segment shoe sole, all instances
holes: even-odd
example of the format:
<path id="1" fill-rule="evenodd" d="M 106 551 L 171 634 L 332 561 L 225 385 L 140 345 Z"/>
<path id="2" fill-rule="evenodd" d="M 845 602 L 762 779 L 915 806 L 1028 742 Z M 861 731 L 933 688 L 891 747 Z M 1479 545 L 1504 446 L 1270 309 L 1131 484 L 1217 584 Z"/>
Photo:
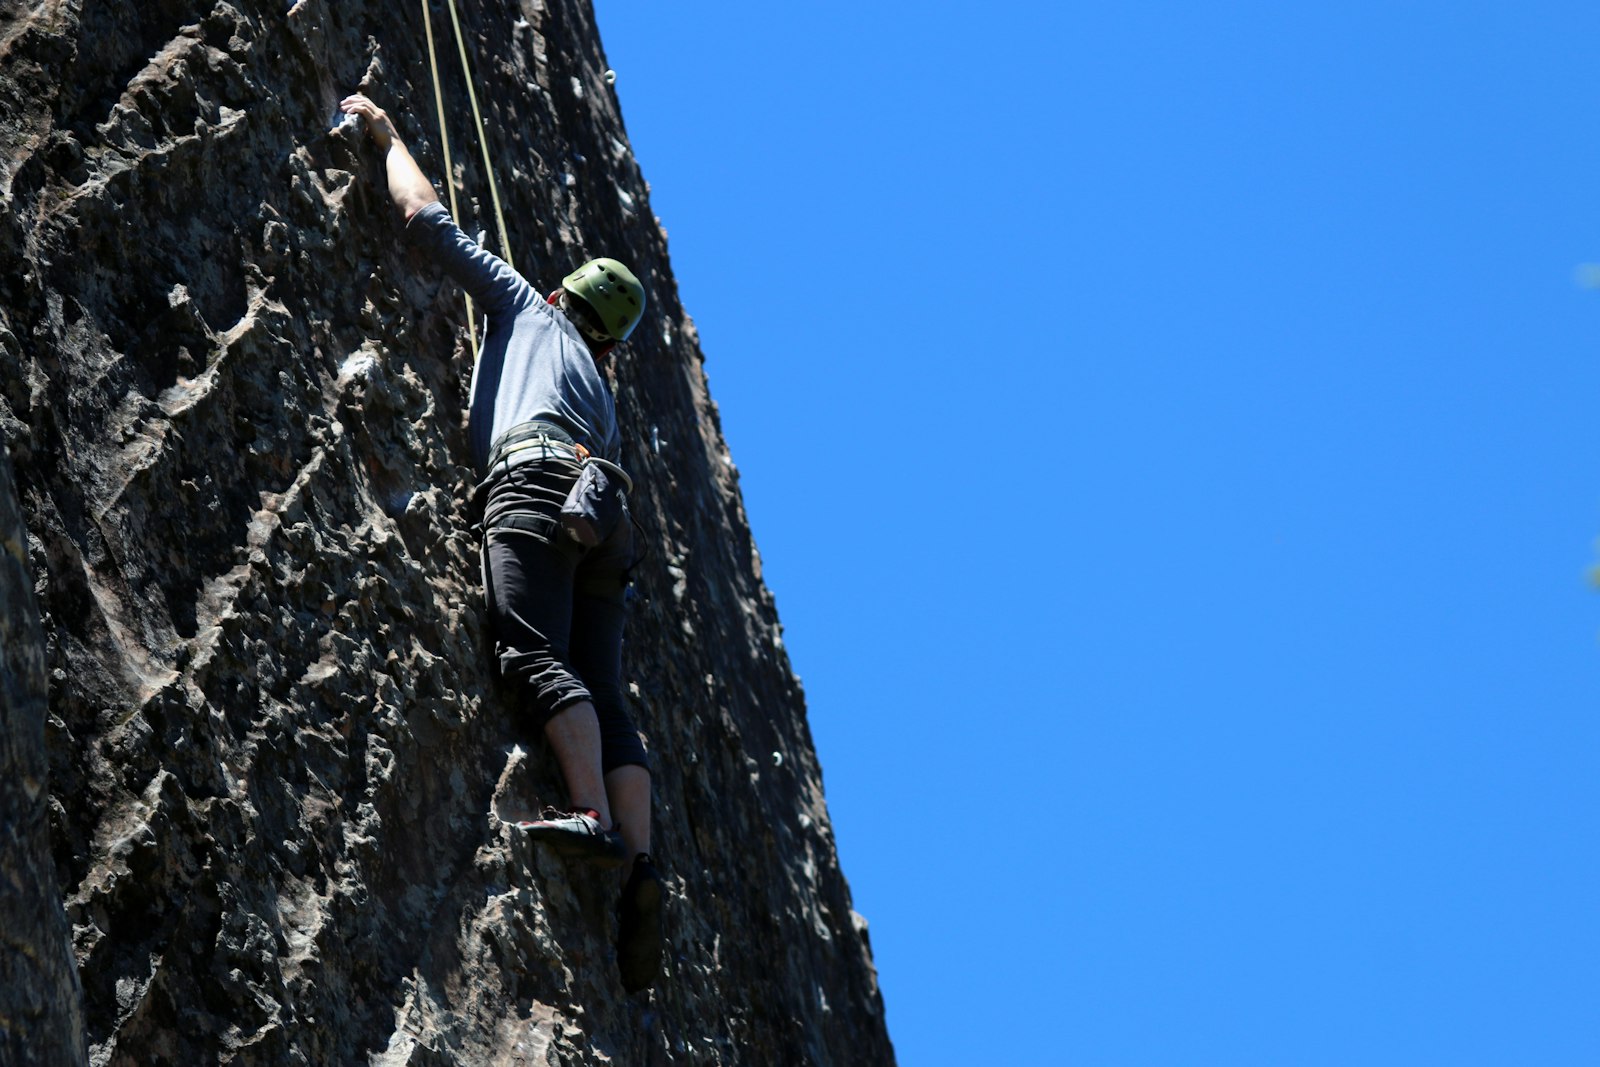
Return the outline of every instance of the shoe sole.
<path id="1" fill-rule="evenodd" d="M 633 947 L 623 945 L 624 938 L 619 937 L 618 962 L 624 988 L 630 993 L 649 988 L 659 976 L 662 951 L 661 938 L 661 916 L 662 884 L 658 879 L 643 879 L 632 894 L 632 907 L 637 925 L 632 937 L 626 939 Z"/>
<path id="2" fill-rule="evenodd" d="M 545 844 L 564 857 L 582 859 L 603 867 L 614 868 L 623 864 L 625 850 L 620 843 L 576 832 L 526 823 L 516 823 L 516 828 L 532 840 Z"/>

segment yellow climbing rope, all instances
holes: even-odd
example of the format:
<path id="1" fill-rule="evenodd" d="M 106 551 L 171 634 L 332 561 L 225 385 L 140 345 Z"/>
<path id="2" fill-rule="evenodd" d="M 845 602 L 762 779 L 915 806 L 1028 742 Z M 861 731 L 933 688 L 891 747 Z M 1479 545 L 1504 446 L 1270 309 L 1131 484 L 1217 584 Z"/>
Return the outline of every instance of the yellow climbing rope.
<path id="1" fill-rule="evenodd" d="M 486 175 L 488 180 L 501 246 L 501 253 L 506 262 L 515 269 L 501 207 L 494 170 L 490 157 L 482 119 L 475 91 L 457 11 L 456 0 L 449 0 L 449 8 L 464 78 L 474 119 L 474 125 L 480 145 Z"/>
<path id="2" fill-rule="evenodd" d="M 439 78 L 434 39 L 428 0 L 421 0 L 432 77 L 445 171 L 445 181 L 452 217 L 459 220 L 454 180 L 441 84 Z M 479 355 L 475 326 L 475 316 L 470 295 L 464 294 L 470 345 L 475 366 Z"/>
<path id="3" fill-rule="evenodd" d="M 471 73 L 455 0 L 449 0 L 449 9 L 465 84 L 468 93 L 497 225 L 501 254 L 508 265 L 515 269 L 493 167 Z M 428 0 L 421 0 L 446 176 L 446 183 L 452 218 L 460 219 L 457 203 L 441 82 L 439 76 L 434 36 Z M 465 296 L 470 343 L 475 364 L 479 354 L 475 325 L 475 317 L 470 295 Z"/>

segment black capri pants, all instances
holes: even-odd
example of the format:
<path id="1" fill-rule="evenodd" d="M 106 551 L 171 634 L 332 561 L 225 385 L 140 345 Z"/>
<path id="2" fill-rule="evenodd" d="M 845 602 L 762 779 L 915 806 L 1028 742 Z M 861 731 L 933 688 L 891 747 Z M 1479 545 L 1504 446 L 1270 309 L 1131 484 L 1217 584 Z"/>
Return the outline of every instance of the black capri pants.
<path id="1" fill-rule="evenodd" d="M 625 515 L 606 542 L 588 549 L 564 532 L 558 512 L 580 471 L 576 460 L 564 451 L 541 448 L 542 455 L 490 476 L 484 512 L 484 583 L 498 669 L 505 680 L 526 699 L 534 725 L 541 730 L 553 715 L 578 702 L 591 701 L 599 717 L 603 774 L 626 764 L 649 768 L 646 751 L 628 710 L 620 678 L 627 575 L 635 560 L 632 521 Z"/>

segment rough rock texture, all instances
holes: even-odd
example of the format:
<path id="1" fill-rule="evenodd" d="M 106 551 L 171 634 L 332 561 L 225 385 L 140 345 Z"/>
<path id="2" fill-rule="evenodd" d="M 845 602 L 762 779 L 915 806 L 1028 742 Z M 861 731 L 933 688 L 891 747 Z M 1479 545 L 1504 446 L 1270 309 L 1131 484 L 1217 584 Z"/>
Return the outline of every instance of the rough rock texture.
<path id="1" fill-rule="evenodd" d="M 463 421 L 470 362 L 460 293 L 402 245 L 376 153 L 362 135 L 326 133 L 337 99 L 360 84 L 392 112 L 428 174 L 444 177 L 421 3 L 240 1 L 48 0 L 0 9 L 0 419 L 17 486 L 0 477 L 3 688 L 0 1047 L 9 1062 L 117 1064 L 892 1064 L 867 938 L 839 869 L 806 720 L 687 319 L 584 0 L 494 0 L 462 5 L 461 17 L 517 266 L 547 288 L 582 257 L 624 249 L 652 293 L 652 312 L 613 372 L 650 553 L 637 572 L 625 671 L 656 762 L 658 853 L 669 879 L 668 975 L 651 994 L 625 996 L 614 975 L 614 879 L 533 850 L 496 815 L 562 796 L 554 765 L 488 672 Z M 496 230 L 446 5 L 432 6 L 463 226 Z M 43 624 L 31 613 L 24 557 Z"/>
<path id="2" fill-rule="evenodd" d="M 83 1062 L 85 1051 L 77 977 L 49 845 L 44 726 L 47 710 L 45 641 L 26 565 L 26 534 L 7 455 L 0 449 L 0 640 L 0 1063 L 10 1067 L 44 1067 Z"/>

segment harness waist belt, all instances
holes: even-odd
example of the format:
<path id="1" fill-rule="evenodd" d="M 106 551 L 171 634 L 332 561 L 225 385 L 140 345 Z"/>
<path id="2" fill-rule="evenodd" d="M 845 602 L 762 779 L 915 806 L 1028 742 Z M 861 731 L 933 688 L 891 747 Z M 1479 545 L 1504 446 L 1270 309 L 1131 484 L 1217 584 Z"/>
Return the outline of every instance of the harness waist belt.
<path id="1" fill-rule="evenodd" d="M 623 468 L 612 462 L 591 454 L 589 450 L 556 425 L 538 420 L 532 420 L 514 426 L 503 433 L 492 443 L 487 469 L 490 476 L 531 460 L 555 457 L 575 459 L 579 462 L 593 462 L 620 478 L 629 492 L 633 489 L 632 479 Z"/>
<path id="2" fill-rule="evenodd" d="M 540 421 L 529 421 L 514 426 L 499 436 L 491 446 L 487 468 L 492 472 L 502 464 L 508 467 L 529 460 L 557 455 L 567 458 L 580 459 L 587 454 L 565 431 L 551 423 Z"/>
<path id="3" fill-rule="evenodd" d="M 516 444 L 503 450 L 490 472 L 503 471 L 529 461 L 556 458 L 572 462 L 578 461 L 580 457 L 573 447 L 555 442 L 533 440 Z"/>
<path id="4" fill-rule="evenodd" d="M 515 532 L 548 535 L 557 524 L 553 519 L 540 515 L 511 512 L 484 523 L 485 532 Z"/>

